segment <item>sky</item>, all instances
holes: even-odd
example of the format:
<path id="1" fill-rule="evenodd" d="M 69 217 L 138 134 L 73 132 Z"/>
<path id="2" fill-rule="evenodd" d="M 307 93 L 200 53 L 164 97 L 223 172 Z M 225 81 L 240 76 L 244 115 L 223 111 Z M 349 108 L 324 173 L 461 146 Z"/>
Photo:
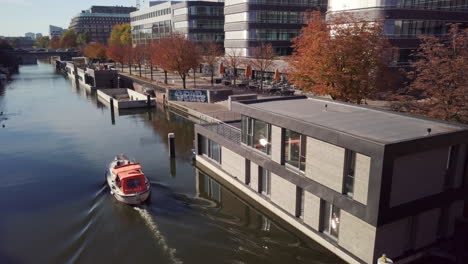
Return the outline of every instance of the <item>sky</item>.
<path id="1" fill-rule="evenodd" d="M 48 36 L 49 32 L 49 25 L 53 25 L 65 28 L 68 28 L 72 17 L 85 9 L 89 9 L 93 5 L 107 5 L 116 6 L 114 5 L 132 6 L 136 6 L 136 0 L 0 0 L 0 36 L 24 36 L 26 32 L 41 33 Z M 147 1 L 140 0 L 142 3 Z"/>

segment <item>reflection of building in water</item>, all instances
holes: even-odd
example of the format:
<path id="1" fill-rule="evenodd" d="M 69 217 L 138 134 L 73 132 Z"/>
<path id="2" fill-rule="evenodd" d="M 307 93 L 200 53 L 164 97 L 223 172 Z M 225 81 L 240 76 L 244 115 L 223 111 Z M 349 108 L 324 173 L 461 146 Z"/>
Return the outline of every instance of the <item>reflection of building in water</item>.
<path id="1" fill-rule="evenodd" d="M 204 199 L 209 200 L 216 203 L 219 208 L 219 213 L 232 219 L 238 219 L 243 226 L 252 228 L 257 230 L 270 231 L 271 223 L 269 219 L 254 210 L 244 203 L 235 195 L 231 192 L 225 189 L 217 182 L 208 175 L 197 169 L 196 172 L 196 188 L 198 197 Z"/>

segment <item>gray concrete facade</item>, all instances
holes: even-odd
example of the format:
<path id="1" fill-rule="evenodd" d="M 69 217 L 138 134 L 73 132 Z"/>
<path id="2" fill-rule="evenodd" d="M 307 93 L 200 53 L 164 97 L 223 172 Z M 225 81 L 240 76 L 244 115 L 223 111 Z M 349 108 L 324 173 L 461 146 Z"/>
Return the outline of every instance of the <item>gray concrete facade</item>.
<path id="1" fill-rule="evenodd" d="M 468 130 L 466 126 L 398 114 L 319 99 L 289 98 L 289 100 L 280 99 L 233 102 L 231 108 L 245 116 L 264 121 L 271 125 L 271 153 L 266 154 L 200 125 L 195 126 L 196 140 L 205 137 L 220 144 L 229 158 L 223 157 L 220 167 L 220 173 L 236 178 L 258 194 L 259 198 L 275 205 L 307 230 L 327 241 L 339 256 L 345 254 L 360 263 L 370 263 L 383 253 L 399 261 L 435 244 L 443 237 L 450 237 L 453 233 L 454 219 L 462 215 L 464 202 L 467 198 L 468 162 L 467 148 L 468 142 Z M 289 168 L 284 162 L 282 142 L 285 136 L 285 129 L 290 129 L 307 137 L 307 152 L 304 172 Z M 324 232 L 323 203 L 331 204 L 340 210 L 339 235 L 331 238 Z M 354 189 L 352 197 L 344 193 L 344 174 L 346 170 L 346 156 L 349 151 L 355 152 Z M 269 197 L 259 193 L 259 166 L 270 172 L 271 190 Z M 393 120 L 389 127 L 366 130 L 374 121 L 374 117 Z M 296 217 L 298 203 L 297 188 L 304 190 L 304 212 L 300 217 Z M 422 129 L 428 125 L 434 128 L 432 134 L 419 133 L 419 125 Z M 327 111 L 314 109 L 314 104 L 328 104 Z M 384 133 L 392 127 L 400 132 L 397 136 Z M 312 100 L 303 106 L 312 108 L 301 108 L 300 100 Z M 211 159 L 200 159 L 203 163 L 212 164 Z M 343 119 L 342 124 L 332 121 Z M 276 104 L 286 104 L 282 108 Z M 250 179 L 247 185 L 247 173 Z M 294 107 L 288 108 L 287 103 Z"/>

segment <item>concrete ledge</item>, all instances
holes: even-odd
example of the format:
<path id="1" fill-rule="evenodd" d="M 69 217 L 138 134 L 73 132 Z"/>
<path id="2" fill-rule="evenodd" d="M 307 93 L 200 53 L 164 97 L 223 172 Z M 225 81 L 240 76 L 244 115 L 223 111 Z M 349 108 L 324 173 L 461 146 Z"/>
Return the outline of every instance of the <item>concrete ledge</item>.
<path id="1" fill-rule="evenodd" d="M 267 200 L 262 198 L 259 194 L 222 170 L 208 161 L 204 158 L 197 155 L 196 157 L 196 161 L 220 177 L 228 183 L 233 186 L 253 200 L 280 218 L 288 223 L 293 227 L 322 246 L 329 250 L 348 263 L 359 264 L 365 263 L 341 249 L 339 247 L 323 237 L 317 232 L 312 230 L 287 213 L 276 206 Z"/>

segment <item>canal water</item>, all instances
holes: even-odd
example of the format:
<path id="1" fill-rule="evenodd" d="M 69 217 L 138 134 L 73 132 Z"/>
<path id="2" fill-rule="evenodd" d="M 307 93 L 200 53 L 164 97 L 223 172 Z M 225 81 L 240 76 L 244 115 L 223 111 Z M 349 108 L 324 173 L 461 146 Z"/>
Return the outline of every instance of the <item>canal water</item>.
<path id="1" fill-rule="evenodd" d="M 75 85 L 62 75 L 56 73 L 54 67 L 47 63 L 31 66 L 23 66 L 10 84 L 0 90 L 0 159 L 0 263 L 204 263 L 341 263 L 339 259 L 315 243 L 287 229 L 274 219 L 270 218 L 193 166 L 191 162 L 191 150 L 193 146 L 193 123 L 175 114 L 159 109 L 117 113 L 113 121 L 109 108 L 96 101 L 96 96 Z M 115 155 L 125 153 L 142 163 L 145 172 L 152 184 L 151 204 L 132 208 L 115 201 L 104 182 L 104 172 L 107 164 Z M 166 142 L 168 132 L 175 132 L 177 160 L 169 161 Z"/>

